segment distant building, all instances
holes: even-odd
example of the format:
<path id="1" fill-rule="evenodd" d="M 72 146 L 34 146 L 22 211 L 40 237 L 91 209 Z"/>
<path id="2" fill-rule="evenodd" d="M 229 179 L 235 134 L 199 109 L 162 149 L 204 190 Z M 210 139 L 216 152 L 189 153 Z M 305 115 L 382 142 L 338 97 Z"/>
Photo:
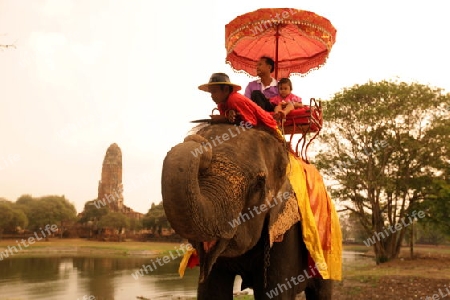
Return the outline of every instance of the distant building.
<path id="1" fill-rule="evenodd" d="M 110 210 L 114 212 L 120 212 L 131 218 L 139 219 L 143 218 L 143 214 L 135 211 L 124 204 L 122 177 L 122 154 L 121 150 L 117 144 L 113 143 L 108 148 L 103 161 L 101 177 L 98 188 L 98 195 L 97 199 L 105 200 Z"/>

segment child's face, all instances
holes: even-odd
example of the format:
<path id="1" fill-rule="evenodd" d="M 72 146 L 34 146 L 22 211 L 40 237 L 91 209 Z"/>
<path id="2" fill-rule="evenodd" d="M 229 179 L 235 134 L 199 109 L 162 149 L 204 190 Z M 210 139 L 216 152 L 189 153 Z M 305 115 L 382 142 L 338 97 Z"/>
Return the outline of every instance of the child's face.
<path id="1" fill-rule="evenodd" d="M 228 99 L 229 93 L 228 89 L 224 87 L 223 91 L 220 86 L 216 85 L 212 85 L 208 87 L 208 91 L 211 93 L 211 97 L 213 101 L 217 104 L 224 103 Z"/>
<path id="2" fill-rule="evenodd" d="M 288 96 L 291 92 L 291 89 L 288 83 L 284 83 L 280 85 L 279 84 L 278 90 L 281 97 L 284 98 Z"/>

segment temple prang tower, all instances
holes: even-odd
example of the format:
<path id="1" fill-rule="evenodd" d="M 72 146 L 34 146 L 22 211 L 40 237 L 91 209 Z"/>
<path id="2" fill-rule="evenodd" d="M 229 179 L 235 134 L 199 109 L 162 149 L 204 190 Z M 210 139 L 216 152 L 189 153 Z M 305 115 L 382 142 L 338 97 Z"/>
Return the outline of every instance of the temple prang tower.
<path id="1" fill-rule="evenodd" d="M 112 212 L 118 212 L 122 213 L 128 217 L 136 219 L 143 219 L 144 214 L 135 211 L 124 204 L 122 177 L 122 153 L 120 148 L 115 142 L 108 147 L 102 166 L 101 179 L 98 186 L 98 195 L 97 199 L 102 203 L 105 203 Z"/>
<path id="2" fill-rule="evenodd" d="M 103 162 L 102 168 L 101 179 L 99 182 L 98 191 L 98 200 L 105 200 L 111 211 L 118 212 L 122 211 L 124 207 L 123 191 L 122 178 L 122 154 L 121 150 L 117 144 L 113 142 L 109 147 L 106 152 Z"/>

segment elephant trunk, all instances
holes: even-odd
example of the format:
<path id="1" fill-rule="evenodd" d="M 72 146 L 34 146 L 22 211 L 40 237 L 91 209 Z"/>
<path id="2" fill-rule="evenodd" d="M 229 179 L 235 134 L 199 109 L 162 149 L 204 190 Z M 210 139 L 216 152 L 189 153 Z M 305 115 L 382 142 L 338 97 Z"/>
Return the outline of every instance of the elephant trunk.
<path id="1" fill-rule="evenodd" d="M 173 229 L 183 237 L 200 242 L 215 241 L 219 239 L 229 239 L 233 237 L 236 229 L 229 225 L 234 216 L 238 215 L 241 207 L 230 208 L 231 202 L 235 202 L 228 192 L 217 188 L 224 185 L 222 181 L 228 176 L 220 175 L 205 175 L 211 167 L 212 157 L 212 147 L 208 147 L 206 139 L 198 135 L 191 135 L 186 138 L 184 142 L 177 145 L 169 151 L 163 163 L 162 180 L 162 189 L 163 205 L 168 219 Z"/>

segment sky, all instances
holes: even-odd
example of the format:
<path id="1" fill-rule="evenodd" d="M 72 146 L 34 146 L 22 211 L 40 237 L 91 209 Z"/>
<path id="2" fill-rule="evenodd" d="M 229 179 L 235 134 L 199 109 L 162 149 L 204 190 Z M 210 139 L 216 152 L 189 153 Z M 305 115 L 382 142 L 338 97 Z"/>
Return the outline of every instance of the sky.
<path id="1" fill-rule="evenodd" d="M 223 1 L 71 0 L 0 0 L 0 44 L 14 44 L 16 48 L 0 49 L 0 197 L 13 201 L 25 193 L 37 197 L 48 195 L 64 195 L 81 212 L 85 202 L 97 197 L 103 159 L 107 149 L 114 142 L 122 149 L 124 204 L 139 212 L 146 213 L 152 204 L 162 201 L 160 183 L 162 163 L 166 153 L 186 136 L 193 125 L 190 121 L 207 117 L 215 106 L 208 93 L 196 89 L 201 84 L 206 83 L 213 72 L 226 72 L 233 82 L 245 87 L 252 78 L 244 74 L 234 72 L 225 62 L 226 51 L 224 43 L 225 25 L 239 15 L 264 7 L 286 7 L 312 11 L 329 19 L 337 31 L 336 41 L 324 66 L 304 76 L 292 76 L 294 93 L 305 99 L 313 97 L 325 101 L 344 88 L 379 80 L 399 80 L 430 85 L 449 91 L 450 49 L 447 36 L 450 25 L 445 1 L 367 0 L 244 1 L 227 3 Z"/>

